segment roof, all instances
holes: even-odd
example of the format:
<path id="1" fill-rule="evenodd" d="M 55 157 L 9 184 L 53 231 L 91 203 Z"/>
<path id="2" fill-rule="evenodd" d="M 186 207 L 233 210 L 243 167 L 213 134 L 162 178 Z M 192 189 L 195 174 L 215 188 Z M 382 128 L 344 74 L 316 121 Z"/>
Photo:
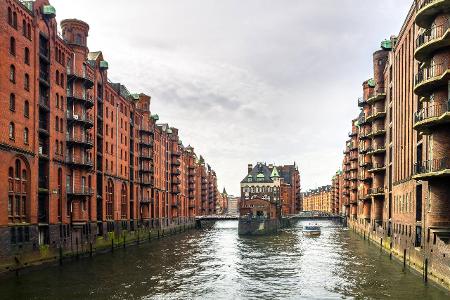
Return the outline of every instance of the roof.
<path id="1" fill-rule="evenodd" d="M 241 182 L 242 183 L 257 182 L 272 183 L 273 181 L 271 178 L 272 170 L 264 163 L 258 162 L 252 169 L 245 177 Z"/>

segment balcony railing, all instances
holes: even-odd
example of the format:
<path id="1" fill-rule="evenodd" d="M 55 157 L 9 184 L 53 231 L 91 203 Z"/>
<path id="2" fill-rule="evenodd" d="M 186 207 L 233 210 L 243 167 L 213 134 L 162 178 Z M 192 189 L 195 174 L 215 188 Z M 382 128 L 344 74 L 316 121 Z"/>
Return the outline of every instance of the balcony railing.
<path id="1" fill-rule="evenodd" d="M 450 109 L 450 99 L 447 103 L 437 104 L 433 104 L 423 108 L 417 112 L 415 114 L 415 123 L 421 122 L 430 119 L 434 118 L 438 118 L 445 114 L 446 113 L 450 112 L 449 107 Z"/>
<path id="2" fill-rule="evenodd" d="M 443 158 L 439 159 L 434 159 L 426 161 L 414 163 L 414 175 L 419 175 L 433 173 L 437 173 L 445 171 L 448 171 L 445 173 L 450 173 L 450 159 L 448 158 Z"/>
<path id="3" fill-rule="evenodd" d="M 84 70 L 83 70 L 81 74 L 77 72 L 72 68 L 71 67 L 67 67 L 66 70 L 69 81 L 71 79 L 79 79 L 83 81 L 84 85 L 88 88 L 92 88 L 94 84 L 93 78 Z"/>
<path id="4" fill-rule="evenodd" d="M 93 162 L 87 156 L 85 157 L 79 157 L 67 156 L 65 160 L 67 164 L 83 166 L 88 167 L 93 167 Z"/>
<path id="5" fill-rule="evenodd" d="M 93 195 L 93 189 L 87 186 L 82 186 L 66 186 L 66 192 L 68 195 L 72 195 L 87 196 Z"/>
<path id="6" fill-rule="evenodd" d="M 364 97 L 359 97 L 358 100 L 358 106 L 362 106 L 368 102 L 366 101 L 368 100 L 364 99 Z"/>
<path id="7" fill-rule="evenodd" d="M 77 122 L 82 122 L 90 126 L 93 126 L 94 122 L 93 117 L 90 115 L 85 113 L 77 114 L 71 111 L 67 111 L 66 113 L 67 119 L 68 121 Z"/>
<path id="8" fill-rule="evenodd" d="M 45 97 L 41 96 L 39 98 L 39 105 L 42 109 L 43 108 L 48 111 L 49 109 L 49 99 Z"/>
<path id="9" fill-rule="evenodd" d="M 84 102 L 88 107 L 92 107 L 94 104 L 94 102 L 92 98 L 90 97 L 88 97 L 87 93 L 82 93 L 82 95 L 80 95 L 76 93 L 74 93 L 74 91 L 70 89 L 67 89 L 67 98 L 69 99 L 73 99 Z"/>
<path id="10" fill-rule="evenodd" d="M 87 136 L 81 136 L 81 137 L 70 135 L 72 134 L 66 134 L 66 142 L 75 144 L 73 143 L 82 144 L 91 147 L 93 147 L 93 141 L 91 137 Z"/>
<path id="11" fill-rule="evenodd" d="M 375 188 L 370 188 L 369 191 L 369 195 L 373 195 L 384 194 L 384 187 L 377 187 Z"/>
<path id="12" fill-rule="evenodd" d="M 418 70 L 418 72 L 415 77 L 415 88 L 417 91 L 417 87 L 424 83 L 430 80 L 439 78 L 441 76 L 448 70 L 448 63 L 441 63 L 437 64 L 434 64 L 428 67 L 425 67 Z"/>

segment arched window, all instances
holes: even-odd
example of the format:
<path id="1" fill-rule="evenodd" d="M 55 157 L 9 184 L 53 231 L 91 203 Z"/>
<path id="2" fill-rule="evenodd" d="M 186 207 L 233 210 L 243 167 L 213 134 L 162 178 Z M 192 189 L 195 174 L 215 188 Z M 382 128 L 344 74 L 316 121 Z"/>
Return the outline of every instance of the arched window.
<path id="1" fill-rule="evenodd" d="M 56 93 L 56 107 L 59 108 L 59 95 L 60 94 Z"/>
<path id="2" fill-rule="evenodd" d="M 11 82 L 14 83 L 15 83 L 15 67 L 14 65 L 10 65 L 10 75 L 9 77 Z"/>
<path id="3" fill-rule="evenodd" d="M 28 144 L 29 142 L 29 132 L 28 128 L 24 128 L 24 144 Z"/>
<path id="4" fill-rule="evenodd" d="M 122 184 L 121 193 L 121 217 L 122 219 L 126 219 L 127 217 L 128 199 L 127 194 L 127 188 L 125 184 Z"/>
<path id="5" fill-rule="evenodd" d="M 64 132 L 63 125 L 63 118 L 60 118 L 60 132 L 64 133 L 62 132 Z"/>
<path id="6" fill-rule="evenodd" d="M 12 11 L 10 7 L 8 7 L 8 24 L 12 26 L 13 26 L 13 20 Z"/>
<path id="7" fill-rule="evenodd" d="M 12 26 L 16 29 L 17 29 L 17 23 L 18 25 L 17 20 L 17 13 L 15 12 L 13 12 Z"/>
<path id="8" fill-rule="evenodd" d="M 30 82 L 29 75 L 27 74 L 25 74 L 24 79 L 24 89 L 28 91 L 30 90 Z"/>
<path id="9" fill-rule="evenodd" d="M 28 47 L 25 47 L 24 52 L 24 60 L 25 64 L 29 65 L 30 63 L 30 52 Z"/>
<path id="10" fill-rule="evenodd" d="M 56 70 L 56 74 L 55 81 L 56 79 L 56 84 L 59 85 L 59 78 L 60 80 L 59 76 L 59 72 L 60 71 Z"/>
<path id="11" fill-rule="evenodd" d="M 11 93 L 10 95 L 9 108 L 11 111 L 15 111 L 15 94 Z"/>
<path id="12" fill-rule="evenodd" d="M 76 34 L 75 39 L 75 44 L 79 45 L 83 45 L 82 40 L 82 36 L 80 34 Z"/>
<path id="13" fill-rule="evenodd" d="M 60 75 L 60 83 L 61 87 L 65 88 L 64 87 L 64 75 L 62 72 Z"/>
<path id="14" fill-rule="evenodd" d="M 9 189 L 8 198 L 8 214 L 9 222 L 13 223 L 26 222 L 28 218 L 27 212 L 28 208 L 28 188 L 29 190 L 27 172 L 26 168 L 25 163 L 22 163 L 20 159 L 16 159 L 14 163 L 14 167 L 10 166 L 8 170 Z"/>
<path id="15" fill-rule="evenodd" d="M 31 26 L 28 22 L 27 27 L 27 35 L 28 39 L 32 40 L 31 39 Z"/>
<path id="16" fill-rule="evenodd" d="M 60 97 L 60 106 L 61 110 L 64 110 L 64 99 L 62 95 Z"/>
<path id="17" fill-rule="evenodd" d="M 12 140 L 16 139 L 15 138 L 15 126 L 13 122 L 10 122 L 9 127 L 9 138 Z"/>
<path id="18" fill-rule="evenodd" d="M 26 100 L 24 103 L 24 116 L 27 118 L 29 118 L 29 102 Z"/>
<path id="19" fill-rule="evenodd" d="M 55 129 L 58 133 L 59 129 L 59 118 L 60 117 L 56 116 L 55 127 Z"/>
<path id="20" fill-rule="evenodd" d="M 13 36 L 12 38 L 11 36 L 10 40 L 10 44 L 9 51 L 11 55 L 15 56 L 16 54 L 16 42 Z"/>
<path id="21" fill-rule="evenodd" d="M 110 179 L 109 179 L 107 184 L 106 191 L 106 218 L 112 220 L 113 218 L 113 213 L 114 193 L 114 184 L 112 180 Z"/>
<path id="22" fill-rule="evenodd" d="M 25 20 L 23 20 L 22 25 L 22 32 L 23 36 L 25 36 L 26 38 L 27 34 L 27 28 Z"/>

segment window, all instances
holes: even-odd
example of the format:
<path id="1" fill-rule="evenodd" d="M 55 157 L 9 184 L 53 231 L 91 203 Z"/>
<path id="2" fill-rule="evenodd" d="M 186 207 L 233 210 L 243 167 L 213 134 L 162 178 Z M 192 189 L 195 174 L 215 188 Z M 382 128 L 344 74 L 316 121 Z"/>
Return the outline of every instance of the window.
<path id="1" fill-rule="evenodd" d="M 59 95 L 60 94 L 56 93 L 56 107 L 59 108 Z"/>
<path id="2" fill-rule="evenodd" d="M 27 34 L 27 29 L 25 20 L 23 20 L 22 25 L 22 32 L 23 36 L 25 36 L 26 38 Z"/>
<path id="3" fill-rule="evenodd" d="M 14 83 L 15 83 L 15 67 L 16 66 L 12 65 L 10 67 L 10 75 L 9 77 L 11 82 Z"/>
<path id="4" fill-rule="evenodd" d="M 31 26 L 28 22 L 27 27 L 27 35 L 28 39 L 32 40 L 31 39 Z"/>
<path id="5" fill-rule="evenodd" d="M 109 178 L 108 183 L 106 189 L 106 218 L 109 219 L 113 219 L 113 212 L 114 192 L 114 185 L 112 180 L 110 179 Z"/>
<path id="6" fill-rule="evenodd" d="M 63 124 L 63 118 L 60 118 L 60 132 L 62 132 L 63 134 L 64 130 L 63 127 L 64 129 Z"/>
<path id="7" fill-rule="evenodd" d="M 14 38 L 12 36 L 10 39 L 10 44 L 9 51 L 11 55 L 15 56 L 16 54 L 16 42 Z"/>
<path id="8" fill-rule="evenodd" d="M 8 212 L 9 222 L 19 223 L 27 221 L 28 186 L 26 165 L 22 163 L 20 159 L 15 159 L 14 166 L 10 166 L 8 172 L 9 189 L 8 206 Z"/>
<path id="9" fill-rule="evenodd" d="M 9 108 L 11 111 L 15 111 L 15 94 L 11 93 L 10 95 Z"/>
<path id="10" fill-rule="evenodd" d="M 9 127 L 9 138 L 12 140 L 16 139 L 15 138 L 15 126 L 13 122 L 10 122 Z"/>
<path id="11" fill-rule="evenodd" d="M 24 60 L 25 64 L 30 65 L 30 53 L 29 48 L 26 47 L 24 50 Z"/>
<path id="12" fill-rule="evenodd" d="M 30 89 L 30 82 L 29 75 L 27 74 L 25 74 L 24 79 L 24 89 L 27 91 L 31 90 Z"/>
<path id="13" fill-rule="evenodd" d="M 55 129 L 58 133 L 59 129 L 59 118 L 60 117 L 56 116 L 55 127 Z"/>
<path id="14" fill-rule="evenodd" d="M 12 25 L 16 30 L 17 28 L 17 13 L 15 12 L 13 12 Z"/>
<path id="15" fill-rule="evenodd" d="M 29 142 L 29 132 L 28 128 L 25 128 L 24 131 L 24 144 L 28 144 Z"/>
<path id="16" fill-rule="evenodd" d="M 64 75 L 62 72 L 60 75 L 60 83 L 61 87 L 64 87 Z"/>
<path id="17" fill-rule="evenodd" d="M 57 85 L 59 85 L 59 72 L 60 71 L 56 70 L 56 74 L 55 79 Z"/>
<path id="18" fill-rule="evenodd" d="M 24 103 L 24 116 L 27 118 L 29 118 L 29 102 L 26 100 Z"/>
<path id="19" fill-rule="evenodd" d="M 12 26 L 13 26 L 13 20 L 12 11 L 10 7 L 8 7 L 8 24 Z"/>
<path id="20" fill-rule="evenodd" d="M 127 207 L 128 209 L 127 200 L 127 188 L 125 184 L 122 184 L 121 195 L 121 217 L 122 219 L 126 219 L 127 217 Z"/>

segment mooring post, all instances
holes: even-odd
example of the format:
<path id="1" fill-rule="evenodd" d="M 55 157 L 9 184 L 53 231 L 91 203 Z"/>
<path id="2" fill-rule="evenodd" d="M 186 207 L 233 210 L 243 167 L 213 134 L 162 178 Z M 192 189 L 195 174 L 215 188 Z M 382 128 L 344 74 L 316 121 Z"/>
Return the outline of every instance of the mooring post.
<path id="1" fill-rule="evenodd" d="M 383 245 L 383 238 L 381 238 L 380 241 L 380 251 L 382 251 Z"/>
<path id="2" fill-rule="evenodd" d="M 92 257 L 93 253 L 93 251 L 92 240 L 90 243 L 90 257 Z"/>
<path id="3" fill-rule="evenodd" d="M 111 241 L 111 252 L 114 252 L 114 238 L 112 238 Z"/>
<path id="4" fill-rule="evenodd" d="M 62 246 L 60 243 L 59 252 L 59 264 L 62 265 L 63 263 L 63 255 Z"/>
<path id="5" fill-rule="evenodd" d="M 405 271 L 406 267 L 406 249 L 404 249 L 403 254 L 403 268 Z"/>
<path id="6" fill-rule="evenodd" d="M 123 248 L 125 248 L 126 244 L 126 236 L 124 233 L 123 240 Z"/>
<path id="7" fill-rule="evenodd" d="M 428 279 L 428 259 L 425 259 L 424 268 L 424 282 L 426 283 Z"/>
<path id="8" fill-rule="evenodd" d="M 78 251 L 78 237 L 76 237 L 76 258 L 78 259 L 79 252 Z"/>

